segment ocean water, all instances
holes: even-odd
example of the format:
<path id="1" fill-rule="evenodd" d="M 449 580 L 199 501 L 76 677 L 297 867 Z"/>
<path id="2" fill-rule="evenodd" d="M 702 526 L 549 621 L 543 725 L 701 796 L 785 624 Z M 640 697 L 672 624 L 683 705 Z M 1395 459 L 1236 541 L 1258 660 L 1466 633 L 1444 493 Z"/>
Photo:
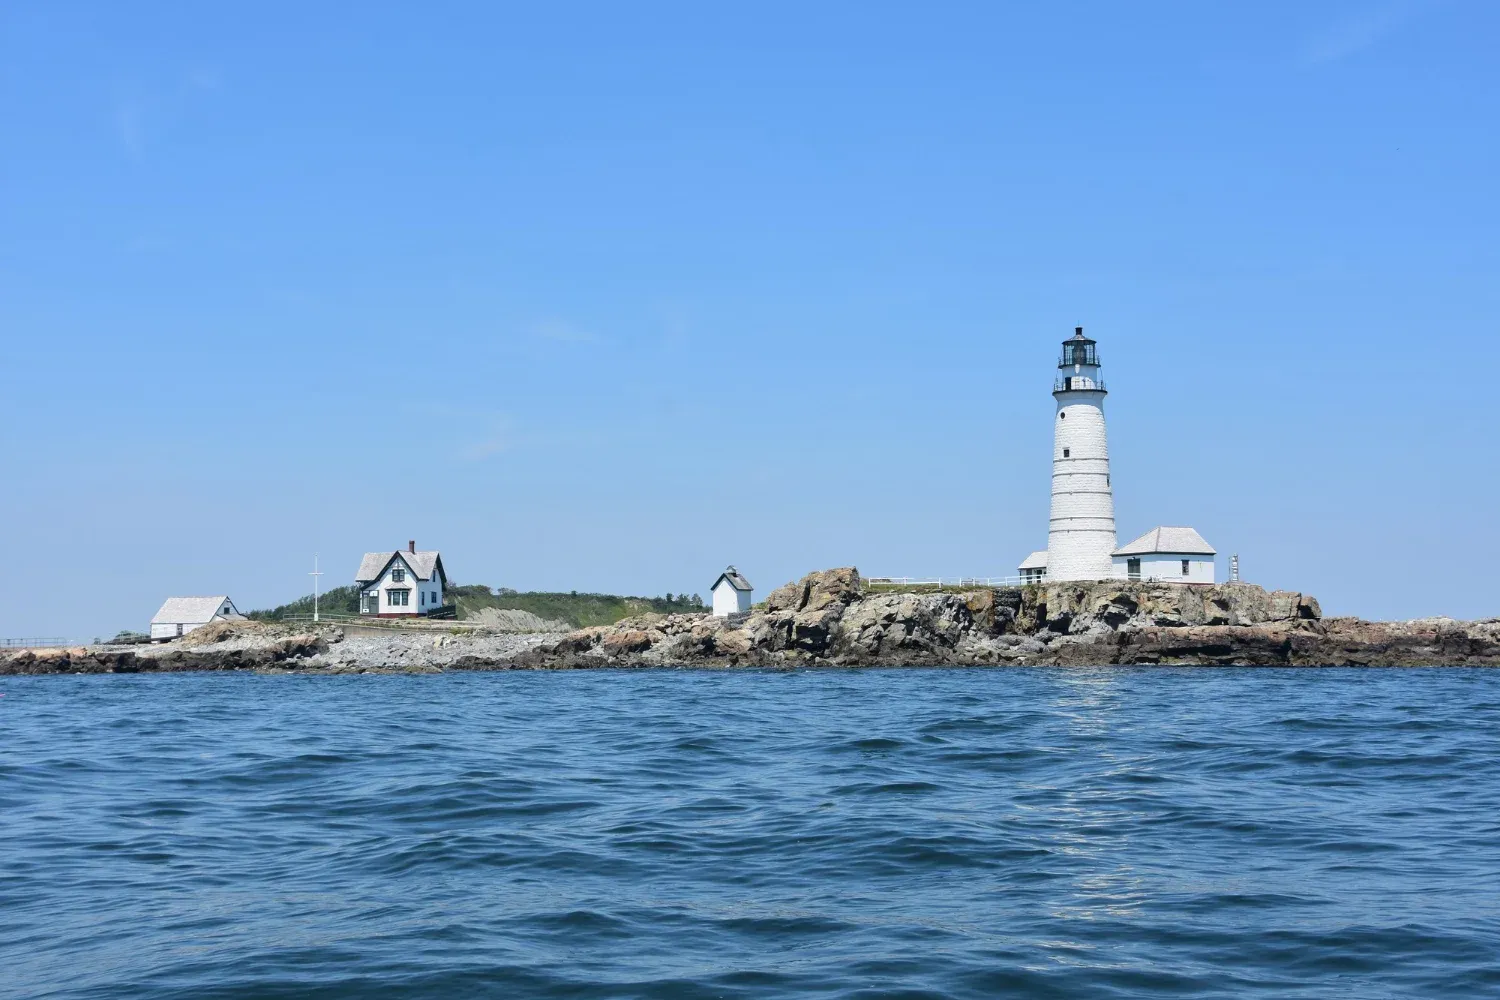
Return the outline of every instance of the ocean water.
<path id="1" fill-rule="evenodd" d="M 346 677 L 208 675 L 0 678 L 0 996 L 29 998 L 708 997 L 1500 997 L 1500 671 L 1153 669 L 559 672 Z"/>

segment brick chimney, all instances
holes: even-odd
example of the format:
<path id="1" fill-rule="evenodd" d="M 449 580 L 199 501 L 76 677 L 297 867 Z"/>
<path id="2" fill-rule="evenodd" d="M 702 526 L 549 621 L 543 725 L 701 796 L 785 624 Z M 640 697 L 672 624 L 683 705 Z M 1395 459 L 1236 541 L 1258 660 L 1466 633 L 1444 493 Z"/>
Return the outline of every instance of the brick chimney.
<path id="1" fill-rule="evenodd" d="M 410 553 L 415 554 L 416 551 L 415 546 L 415 541 L 410 539 L 408 545 Z"/>

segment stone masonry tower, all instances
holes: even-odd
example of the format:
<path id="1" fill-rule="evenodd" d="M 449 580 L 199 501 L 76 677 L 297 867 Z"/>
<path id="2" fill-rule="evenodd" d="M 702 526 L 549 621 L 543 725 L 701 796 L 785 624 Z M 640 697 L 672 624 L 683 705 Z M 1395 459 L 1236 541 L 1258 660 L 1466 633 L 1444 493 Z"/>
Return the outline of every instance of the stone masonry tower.
<path id="1" fill-rule="evenodd" d="M 1085 337 L 1080 326 L 1073 337 L 1064 341 L 1053 394 L 1056 404 L 1051 505 L 1045 578 L 1049 581 L 1108 579 L 1112 574 L 1112 554 L 1117 545 L 1103 405 L 1106 389 L 1099 375 L 1100 365 L 1095 341 Z"/>

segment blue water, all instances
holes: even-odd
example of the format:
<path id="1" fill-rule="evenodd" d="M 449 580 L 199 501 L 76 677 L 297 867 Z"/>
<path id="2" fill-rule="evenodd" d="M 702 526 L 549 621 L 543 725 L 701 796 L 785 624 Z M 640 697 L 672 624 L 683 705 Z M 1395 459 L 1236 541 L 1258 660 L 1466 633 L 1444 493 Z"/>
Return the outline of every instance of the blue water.
<path id="1" fill-rule="evenodd" d="M 1500 670 L 1241 670 L 1196 668 L 744 672 L 666 671 L 335 677 L 205 675 L 0 678 L 0 996 L 80 998 L 481 997 L 1500 997 Z"/>

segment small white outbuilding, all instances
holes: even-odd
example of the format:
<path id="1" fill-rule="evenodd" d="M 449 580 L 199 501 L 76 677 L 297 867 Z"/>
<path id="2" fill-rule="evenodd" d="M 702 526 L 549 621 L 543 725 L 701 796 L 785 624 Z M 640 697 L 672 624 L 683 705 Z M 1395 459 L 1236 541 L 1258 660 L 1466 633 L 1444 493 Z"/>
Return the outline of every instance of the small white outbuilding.
<path id="1" fill-rule="evenodd" d="M 152 639 L 169 639 L 184 635 L 213 621 L 241 621 L 245 620 L 226 595 L 201 597 L 172 597 L 167 599 L 150 622 L 150 634 Z"/>
<path id="2" fill-rule="evenodd" d="M 750 610 L 753 587 L 731 564 L 718 578 L 712 586 L 712 615 L 722 617 Z"/>
<path id="3" fill-rule="evenodd" d="M 1194 528 L 1180 526 L 1160 526 L 1113 551 L 1112 560 L 1114 576 L 1119 579 L 1198 584 L 1213 584 L 1215 580 L 1215 551 Z"/>
<path id="4" fill-rule="evenodd" d="M 1034 551 L 1020 563 L 1018 570 L 1023 584 L 1042 583 L 1045 579 L 1047 564 L 1047 549 Z"/>

